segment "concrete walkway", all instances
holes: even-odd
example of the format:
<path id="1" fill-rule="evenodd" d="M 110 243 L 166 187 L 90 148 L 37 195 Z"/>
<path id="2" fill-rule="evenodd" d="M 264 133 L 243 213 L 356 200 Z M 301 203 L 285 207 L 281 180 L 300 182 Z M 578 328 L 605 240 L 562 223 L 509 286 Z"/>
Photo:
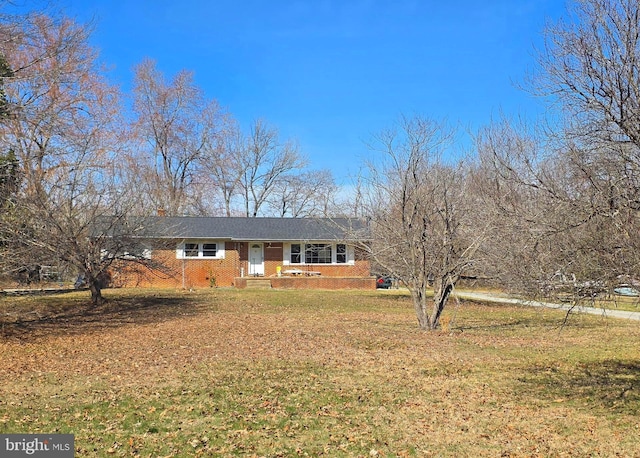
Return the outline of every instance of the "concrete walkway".
<path id="1" fill-rule="evenodd" d="M 566 311 L 572 310 L 572 312 L 586 313 L 608 317 L 640 321 L 640 312 L 624 311 L 598 308 L 594 307 L 576 306 L 572 309 L 571 305 L 535 301 L 525 300 L 484 293 L 458 291 L 453 294 L 461 299 L 476 301 L 523 305 L 537 307 L 543 307 Z"/>

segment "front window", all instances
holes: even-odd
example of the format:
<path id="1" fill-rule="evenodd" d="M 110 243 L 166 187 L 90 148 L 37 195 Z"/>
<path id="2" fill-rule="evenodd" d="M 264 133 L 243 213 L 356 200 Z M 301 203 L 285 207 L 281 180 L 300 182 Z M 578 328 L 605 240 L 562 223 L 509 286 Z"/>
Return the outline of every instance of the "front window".
<path id="1" fill-rule="evenodd" d="M 292 244 L 291 247 L 291 251 L 290 262 L 293 264 L 300 264 L 301 262 L 301 244 Z"/>
<path id="2" fill-rule="evenodd" d="M 345 264 L 354 265 L 354 252 L 347 244 L 341 243 L 292 243 L 289 246 L 285 245 L 283 262 L 285 265 L 326 264 Z"/>
<path id="3" fill-rule="evenodd" d="M 189 259 L 193 258 L 210 259 L 221 259 L 225 258 L 225 247 L 224 242 L 216 241 L 199 242 L 195 241 L 183 242 L 177 246 L 176 255 L 177 259 Z"/>
<path id="4" fill-rule="evenodd" d="M 198 257 L 199 253 L 199 244 L 195 243 L 185 243 L 184 246 L 184 256 L 187 257 Z"/>
<path id="5" fill-rule="evenodd" d="M 203 257 L 215 257 L 217 254 L 217 244 L 215 243 L 203 243 L 203 247 L 202 251 L 203 253 Z"/>
<path id="6" fill-rule="evenodd" d="M 305 252 L 305 262 L 308 264 L 330 264 L 332 261 L 332 244 L 307 244 Z"/>

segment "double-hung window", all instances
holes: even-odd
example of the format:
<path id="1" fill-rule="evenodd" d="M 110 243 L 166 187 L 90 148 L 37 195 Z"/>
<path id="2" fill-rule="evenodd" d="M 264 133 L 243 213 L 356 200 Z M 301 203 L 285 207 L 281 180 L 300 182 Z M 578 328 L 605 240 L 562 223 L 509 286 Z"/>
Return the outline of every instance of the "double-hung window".
<path id="1" fill-rule="evenodd" d="M 220 242 L 208 241 L 204 242 L 188 241 L 178 245 L 176 252 L 177 259 L 190 259 L 194 258 L 211 259 L 220 259 L 224 258 L 224 242 Z"/>
<path id="2" fill-rule="evenodd" d="M 203 243 L 202 246 L 202 251 L 203 257 L 216 257 L 217 253 L 217 244 L 215 243 Z"/>
<path id="3" fill-rule="evenodd" d="M 198 257 L 199 255 L 199 244 L 195 243 L 185 243 L 184 246 L 184 257 Z"/>

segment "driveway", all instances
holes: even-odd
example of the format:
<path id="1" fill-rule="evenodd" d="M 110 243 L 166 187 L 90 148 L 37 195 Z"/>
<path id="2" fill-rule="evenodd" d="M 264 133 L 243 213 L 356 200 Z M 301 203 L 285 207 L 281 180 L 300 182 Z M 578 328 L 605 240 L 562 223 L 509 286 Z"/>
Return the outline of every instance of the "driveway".
<path id="1" fill-rule="evenodd" d="M 640 312 L 624 311 L 598 308 L 594 307 L 576 306 L 572 308 L 570 305 L 536 301 L 524 300 L 485 293 L 467 292 L 459 291 L 453 294 L 460 298 L 468 300 L 486 302 L 523 305 L 537 307 L 543 307 L 567 311 L 578 312 L 617 318 L 640 321 Z"/>

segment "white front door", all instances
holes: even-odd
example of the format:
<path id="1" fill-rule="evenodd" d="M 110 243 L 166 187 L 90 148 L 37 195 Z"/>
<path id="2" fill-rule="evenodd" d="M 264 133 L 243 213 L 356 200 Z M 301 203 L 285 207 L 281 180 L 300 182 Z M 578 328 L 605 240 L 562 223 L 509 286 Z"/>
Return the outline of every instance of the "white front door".
<path id="1" fill-rule="evenodd" d="M 259 243 L 251 243 L 249 250 L 249 275 L 258 276 L 264 275 L 264 265 L 263 244 Z"/>

